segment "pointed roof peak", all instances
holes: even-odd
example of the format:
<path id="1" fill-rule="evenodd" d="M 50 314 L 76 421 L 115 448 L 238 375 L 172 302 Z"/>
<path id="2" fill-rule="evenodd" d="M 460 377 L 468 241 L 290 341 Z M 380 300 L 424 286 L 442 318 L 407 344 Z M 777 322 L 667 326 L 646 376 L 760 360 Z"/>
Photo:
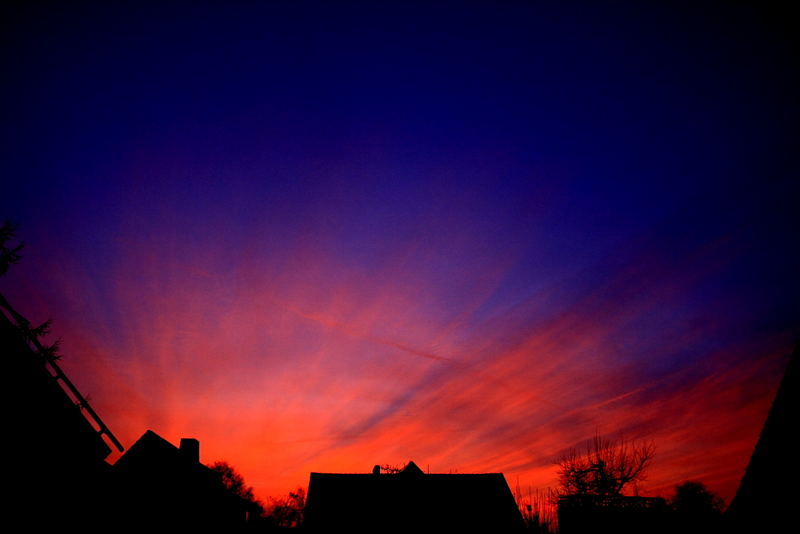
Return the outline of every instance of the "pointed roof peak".
<path id="1" fill-rule="evenodd" d="M 409 461 L 407 465 L 404 468 L 401 473 L 408 475 L 421 475 L 425 473 L 412 461 Z"/>

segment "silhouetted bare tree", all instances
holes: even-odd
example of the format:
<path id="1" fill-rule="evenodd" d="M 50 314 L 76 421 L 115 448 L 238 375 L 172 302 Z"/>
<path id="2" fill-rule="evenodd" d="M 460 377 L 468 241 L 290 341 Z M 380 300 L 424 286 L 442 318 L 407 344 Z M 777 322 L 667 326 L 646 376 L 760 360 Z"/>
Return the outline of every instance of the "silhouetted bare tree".
<path id="1" fill-rule="evenodd" d="M 598 436 L 587 443 L 585 451 L 581 452 L 573 447 L 556 462 L 559 467 L 559 479 L 562 493 L 566 495 L 586 495 L 615 496 L 620 495 L 627 487 L 645 479 L 646 472 L 655 453 L 655 445 L 651 442 L 628 441 L 623 438 L 609 440 Z"/>
<path id="2" fill-rule="evenodd" d="M 396 474 L 401 473 L 406 466 L 405 462 L 404 464 L 400 465 L 384 464 L 380 465 L 380 472 L 386 474 Z"/>

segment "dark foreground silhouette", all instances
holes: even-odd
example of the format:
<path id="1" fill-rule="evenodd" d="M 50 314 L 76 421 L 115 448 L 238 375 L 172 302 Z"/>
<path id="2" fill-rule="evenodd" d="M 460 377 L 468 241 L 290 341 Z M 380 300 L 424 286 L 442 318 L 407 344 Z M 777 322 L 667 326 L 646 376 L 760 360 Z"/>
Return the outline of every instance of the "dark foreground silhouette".
<path id="1" fill-rule="evenodd" d="M 800 343 L 792 354 L 775 398 L 739 488 L 724 516 L 724 525 L 726 530 L 733 533 L 760 532 L 784 532 L 795 522 L 799 496 L 800 468 L 794 460 L 798 449 L 796 433 L 800 419 L 798 415 L 798 392 L 800 367 Z"/>
<path id="2" fill-rule="evenodd" d="M 269 528 L 270 522 L 257 521 L 260 508 L 225 485 L 221 473 L 199 463 L 199 441 L 185 438 L 178 448 L 149 430 L 111 467 L 106 461 L 112 446 L 123 452 L 121 444 L 59 367 L 56 346 L 44 346 L 39 340 L 47 326 L 34 327 L 0 295 L 0 348 L 6 379 L 5 398 L 8 416 L 5 443 L 7 483 L 4 501 L 5 521 L 10 530 L 104 532 L 120 530 L 232 532 L 237 530 Z M 792 460 L 796 448 L 793 431 L 797 425 L 798 348 L 795 349 L 737 494 L 721 523 L 710 512 L 718 509 L 700 484 L 686 482 L 681 487 L 682 508 L 669 511 L 664 500 L 604 495 L 573 495 L 562 499 L 558 507 L 562 533 L 704 532 L 783 532 L 792 522 L 797 495 L 798 467 Z M 370 474 L 311 473 L 306 504 L 304 529 L 315 531 L 379 531 L 503 532 L 521 530 L 526 526 L 503 474 L 425 474 L 412 461 L 404 469 L 384 475 L 379 468 Z M 18 259 L 21 245 L 11 249 L 4 244 L 13 234 L 8 225 L 0 227 L 0 276 Z"/>
<path id="3" fill-rule="evenodd" d="M 6 471 L 7 490 L 4 504 L 5 520 L 10 524 L 16 523 L 32 531 L 44 530 L 70 524 L 94 532 L 96 521 L 105 521 L 108 516 L 110 467 L 104 460 L 112 450 L 97 428 L 98 422 L 87 417 L 87 401 L 72 394 L 54 369 L 55 355 L 45 350 L 34 349 L 27 321 L 13 310 L 0 294 L 0 348 L 7 384 L 4 390 L 8 417 L 4 431 Z"/>
<path id="4" fill-rule="evenodd" d="M 500 532 L 520 530 L 524 528 L 522 517 L 504 476 L 500 473 L 480 474 L 426 474 L 412 461 L 399 473 L 382 474 L 378 468 L 371 473 L 353 474 L 310 473 L 304 528 L 315 531 L 335 532 L 340 530 L 381 532 L 385 530 L 416 531 L 423 527 L 426 531 L 455 532 L 459 531 Z"/>
<path id="5" fill-rule="evenodd" d="M 149 429 L 114 465 L 111 471 L 112 489 L 116 496 L 113 512 L 115 516 L 127 518 L 126 523 L 145 528 L 157 524 L 166 528 L 184 529 L 195 528 L 209 529 L 243 528 L 255 511 L 253 503 L 233 493 L 223 484 L 220 473 L 199 462 L 199 441 L 188 437 L 181 440 L 180 447 L 176 447 Z"/>

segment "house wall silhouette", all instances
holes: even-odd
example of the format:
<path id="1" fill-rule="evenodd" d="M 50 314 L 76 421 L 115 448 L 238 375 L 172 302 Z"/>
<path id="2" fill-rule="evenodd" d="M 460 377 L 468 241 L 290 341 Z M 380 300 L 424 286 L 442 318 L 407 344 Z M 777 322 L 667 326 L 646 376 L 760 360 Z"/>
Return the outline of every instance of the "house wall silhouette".
<path id="1" fill-rule="evenodd" d="M 351 474 L 311 473 L 305 513 L 305 528 L 316 531 L 332 531 L 337 528 L 352 531 L 369 531 L 419 529 L 453 532 L 460 530 L 499 532 L 520 530 L 524 528 L 522 517 L 506 481 L 502 473 L 472 474 L 425 474 L 411 461 L 402 472 L 394 474 Z"/>
<path id="2" fill-rule="evenodd" d="M 148 528 L 229 528 L 246 523 L 249 506 L 247 501 L 235 495 L 225 487 L 219 474 L 201 463 L 199 459 L 199 441 L 189 438 L 182 439 L 180 448 L 175 446 L 151 430 L 147 430 L 114 465 L 112 471 L 113 487 L 118 498 L 114 515 L 122 524 Z"/>

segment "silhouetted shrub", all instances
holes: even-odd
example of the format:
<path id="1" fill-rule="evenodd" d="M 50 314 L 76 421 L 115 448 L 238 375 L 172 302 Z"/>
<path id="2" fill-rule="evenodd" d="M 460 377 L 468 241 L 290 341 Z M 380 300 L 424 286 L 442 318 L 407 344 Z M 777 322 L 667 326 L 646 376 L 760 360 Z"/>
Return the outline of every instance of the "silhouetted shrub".
<path id="1" fill-rule="evenodd" d="M 706 488 L 703 483 L 695 481 L 686 481 L 676 486 L 675 493 L 670 502 L 674 520 L 675 528 L 683 532 L 712 532 L 719 529 L 724 505 L 724 501 Z"/>
<path id="2" fill-rule="evenodd" d="M 287 528 L 293 528 L 300 527 L 303 523 L 306 498 L 306 492 L 302 487 L 298 487 L 295 491 L 289 493 L 288 496 L 280 498 L 270 498 L 270 503 L 267 508 L 266 517 L 269 523 L 273 526 Z"/>
<path id="3" fill-rule="evenodd" d="M 255 497 L 252 487 L 246 485 L 243 476 L 236 471 L 231 465 L 224 461 L 217 461 L 210 466 L 211 469 L 219 474 L 223 483 L 227 489 L 237 496 L 250 503 L 250 512 L 251 520 L 264 515 L 264 506 L 262 502 Z"/>

